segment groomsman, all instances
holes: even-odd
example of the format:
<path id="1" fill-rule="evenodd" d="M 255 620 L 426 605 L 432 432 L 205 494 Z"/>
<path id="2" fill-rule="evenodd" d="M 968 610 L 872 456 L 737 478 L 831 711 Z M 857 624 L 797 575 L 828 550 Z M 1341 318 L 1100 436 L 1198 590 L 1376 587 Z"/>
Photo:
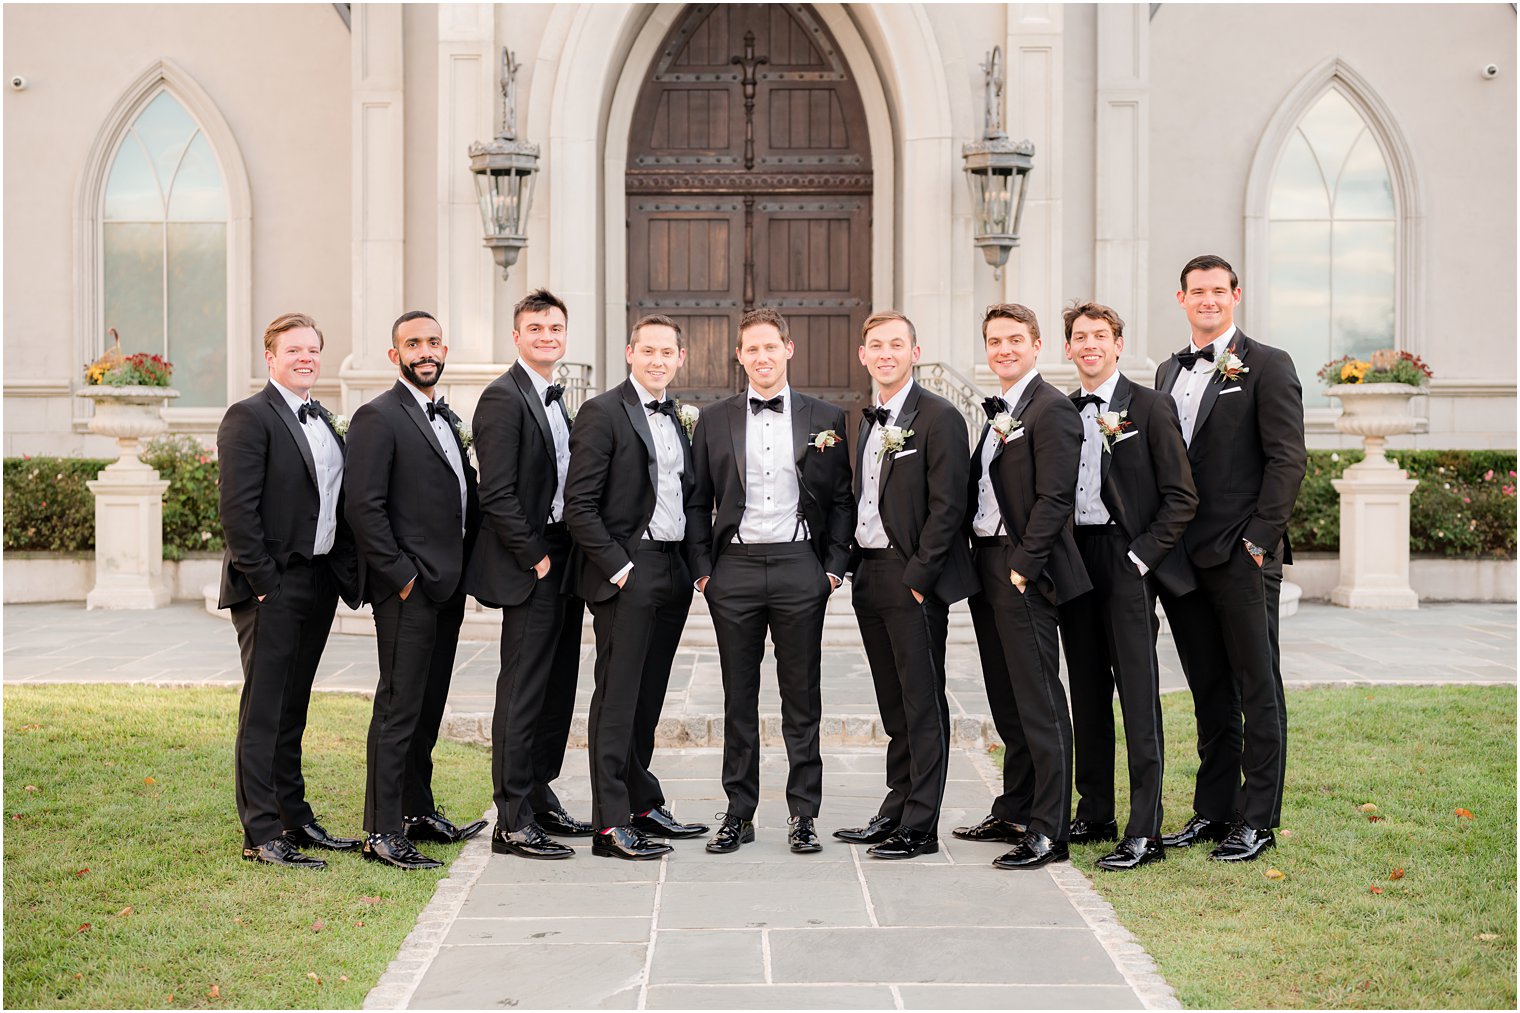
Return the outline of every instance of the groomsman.
<path id="1" fill-rule="evenodd" d="M 1234 313 L 1242 295 L 1234 269 L 1220 257 L 1208 255 L 1195 258 L 1183 267 L 1177 300 L 1189 320 L 1191 343 L 1159 368 L 1156 386 L 1175 400 L 1200 501 L 1181 542 L 1197 576 L 1197 590 L 1186 595 L 1160 594 L 1194 700 L 1200 762 L 1195 789 L 1194 814 L 1181 831 L 1163 838 L 1166 847 L 1187 847 L 1203 841 L 1218 842 L 1209 857 L 1224 861 L 1249 861 L 1275 845 L 1285 770 L 1286 711 L 1275 641 L 1282 565 L 1292 560 L 1285 530 L 1307 465 L 1301 385 L 1288 353 L 1249 338 L 1234 325 Z"/>
<path id="2" fill-rule="evenodd" d="M 872 314 L 863 325 L 859 358 L 877 383 L 877 401 L 864 409 L 857 442 L 854 494 L 857 500 L 852 599 L 873 678 L 881 718 L 889 737 L 886 766 L 888 792 L 875 817 L 866 826 L 836 830 L 834 836 L 854 844 L 873 844 L 867 854 L 884 859 L 906 859 L 938 851 L 937 825 L 944 792 L 949 746 L 949 720 L 945 692 L 945 657 L 949 606 L 976 591 L 976 579 L 962 529 L 969 446 L 964 418 L 948 401 L 919 387 L 910 374 L 921 353 L 911 320 L 894 310 Z"/>
<path id="3" fill-rule="evenodd" d="M 693 442 L 696 475 L 693 553 L 696 588 L 706 596 L 717 636 L 725 694 L 723 782 L 728 801 L 723 823 L 706 848 L 713 853 L 729 853 L 754 839 L 753 819 L 759 796 L 760 738 L 758 699 L 767 628 L 774 643 L 788 762 L 787 802 L 792 824 L 788 842 L 793 853 L 821 851 L 814 823 L 821 805 L 822 765 L 819 745 L 821 640 L 827 601 L 846 571 L 856 515 L 842 409 L 789 388 L 787 364 L 795 352 L 785 317 L 772 308 L 758 308 L 743 314 L 736 353 L 750 381 L 748 390 L 705 408 Z"/>
<path id="4" fill-rule="evenodd" d="M 551 382 L 555 365 L 566 353 L 566 305 L 548 291 L 539 288 L 515 306 L 513 335 L 519 361 L 483 391 L 473 421 L 474 452 L 478 463 L 481 528 L 466 572 L 465 590 L 487 606 L 502 608 L 501 658 L 492 728 L 492 782 L 498 817 L 492 840 L 492 852 L 539 859 L 571 858 L 575 851 L 547 836 L 587 837 L 592 826 L 568 815 L 549 783 L 559 776 L 572 717 L 580 652 L 583 602 L 568 590 L 566 578 L 572 542 L 563 516 L 571 421 L 563 401 L 564 385 Z"/>
<path id="5" fill-rule="evenodd" d="M 625 382 L 583 404 L 570 437 L 571 458 L 566 483 L 565 514 L 580 559 L 571 566 L 576 591 L 592 610 L 597 649 L 588 725 L 593 798 L 593 855 L 636 860 L 657 858 L 673 849 L 648 837 L 687 838 L 707 833 L 708 825 L 677 823 L 668 808 L 659 782 L 650 770 L 655 732 L 675 654 L 694 590 L 685 554 L 697 511 L 692 504 L 694 472 L 686 421 L 666 392 L 687 353 L 678 323 L 664 316 L 645 316 L 633 326 L 625 353 L 631 374 Z"/>
<path id="6" fill-rule="evenodd" d="M 463 569 L 479 522 L 475 471 L 468 461 L 462 423 L 435 391 L 448 353 L 438 321 L 425 311 L 409 311 L 396 320 L 389 356 L 402 375 L 394 386 L 357 409 L 348 432 L 349 466 L 345 484 L 346 514 L 357 541 L 364 598 L 373 604 L 380 672 L 368 738 L 364 857 L 407 870 L 439 867 L 441 863 L 415 850 L 412 840 L 451 842 L 466 840 L 486 828 L 484 819 L 457 828 L 435 804 L 431 786 L 432 754 L 445 706 L 464 609 Z"/>
<path id="7" fill-rule="evenodd" d="M 1164 859 L 1161 842 L 1163 746 L 1157 655 L 1156 584 L 1178 595 L 1191 591 L 1195 584 L 1184 554 L 1173 550 L 1199 504 L 1175 407 L 1168 396 L 1133 383 L 1117 368 L 1124 345 L 1122 319 L 1110 307 L 1088 302 L 1065 310 L 1065 354 L 1076 366 L 1081 386 L 1071 399 L 1082 415 L 1082 448 L 1075 495 L 1075 541 L 1093 589 L 1061 605 L 1059 617 L 1071 691 L 1075 742 L 1075 788 L 1080 797 L 1068 837 L 1072 844 L 1115 839 L 1113 695 L 1117 684 L 1125 731 L 1130 783 L 1130 808 L 1123 840 L 1096 865 L 1117 872 Z"/>
<path id="8" fill-rule="evenodd" d="M 344 447 L 328 413 L 309 393 L 319 377 L 323 336 L 310 316 L 287 312 L 268 324 L 263 339 L 270 380 L 262 391 L 228 408 L 217 433 L 220 468 L 220 513 L 226 545 L 218 608 L 229 608 L 239 642 L 245 682 L 240 703 L 235 760 L 236 800 L 244 832 L 243 859 L 275 865 L 321 869 L 325 863 L 298 850 L 302 846 L 337 851 L 357 849 L 360 840 L 332 836 L 318 823 L 306 799 L 301 767 L 303 736 L 314 675 L 330 631 L 339 594 L 356 605 L 357 595 L 353 540 L 341 513 Z"/>
<path id="9" fill-rule="evenodd" d="M 1002 394 L 983 403 L 988 419 L 971 460 L 966 512 L 981 590 L 969 602 L 995 728 L 1005 743 L 1004 789 L 981 824 L 953 831 L 961 839 L 1007 841 L 1015 846 L 992 864 L 1006 869 L 1028 869 L 1067 859 L 1071 785 L 1072 729 L 1059 673 L 1057 607 L 1091 589 L 1073 538 L 1071 524 L 1082 442 L 1081 418 L 1066 396 L 1040 376 L 1036 364 L 1042 340 L 1035 312 L 1020 304 L 995 304 L 987 309 L 982 324 L 987 362 L 1001 383 Z"/>

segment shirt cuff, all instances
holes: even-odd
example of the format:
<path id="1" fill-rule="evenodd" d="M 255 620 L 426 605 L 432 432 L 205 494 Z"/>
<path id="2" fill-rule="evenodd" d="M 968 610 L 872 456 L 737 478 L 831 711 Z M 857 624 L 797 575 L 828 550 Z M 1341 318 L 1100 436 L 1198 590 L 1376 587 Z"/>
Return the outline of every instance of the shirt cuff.
<path id="1" fill-rule="evenodd" d="M 844 582 L 843 578 L 838 575 L 832 573 L 826 572 L 826 576 L 831 579 L 831 583 L 841 586 Z"/>
<path id="2" fill-rule="evenodd" d="M 634 563 L 631 561 L 622 568 L 610 578 L 609 583 L 618 584 L 620 580 L 634 568 Z"/>
<path id="3" fill-rule="evenodd" d="M 1136 564 L 1142 577 L 1149 573 L 1149 567 L 1132 551 L 1128 551 L 1128 558 Z"/>

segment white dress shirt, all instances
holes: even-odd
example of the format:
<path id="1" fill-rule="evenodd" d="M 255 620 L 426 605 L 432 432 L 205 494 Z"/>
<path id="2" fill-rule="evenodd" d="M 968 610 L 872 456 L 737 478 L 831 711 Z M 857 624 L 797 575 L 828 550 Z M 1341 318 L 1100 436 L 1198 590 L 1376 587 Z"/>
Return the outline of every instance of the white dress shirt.
<path id="1" fill-rule="evenodd" d="M 1181 371 L 1173 384 L 1170 393 L 1177 405 L 1185 443 L 1190 446 L 1196 421 L 1198 409 L 1219 357 L 1234 339 L 1238 331 L 1233 325 L 1211 343 L 1215 354 L 1214 363 L 1204 359 L 1195 360 L 1191 371 Z M 1198 350 L 1190 345 L 1190 350 Z"/>
<path id="2" fill-rule="evenodd" d="M 765 401 L 752 387 L 748 388 L 746 400 L 742 403 L 746 418 L 745 503 L 736 538 L 740 544 L 759 544 L 789 542 L 806 539 L 805 525 L 798 518 L 800 490 L 792 445 L 792 398 L 789 384 L 777 396 L 782 398 L 783 410 L 779 413 L 766 409 L 754 413 L 747 398 Z"/>
<path id="3" fill-rule="evenodd" d="M 1107 525 L 1110 521 L 1110 515 L 1101 498 L 1102 476 L 1101 465 L 1103 453 L 1104 439 L 1096 418 L 1101 412 L 1109 410 L 1120 374 L 1117 370 L 1093 392 L 1079 387 L 1080 392 L 1095 394 L 1102 399 L 1101 405 L 1087 404 L 1081 409 L 1083 438 L 1077 483 L 1075 524 L 1080 525 Z"/>
<path id="4" fill-rule="evenodd" d="M 342 484 L 344 469 L 344 458 L 335 436 L 326 423 L 319 419 L 311 419 L 301 427 L 312 453 L 316 473 L 319 496 L 319 511 L 313 549 L 314 555 L 321 556 L 331 551 L 335 540 L 336 526 L 336 508 Z M 281 393 L 293 414 L 309 401 L 271 379 L 271 383 Z"/>
<path id="5" fill-rule="evenodd" d="M 978 485 L 978 505 L 973 520 L 973 531 L 977 536 L 990 537 L 1003 533 L 1004 522 L 990 476 L 990 465 L 1001 442 L 1001 437 L 989 428 L 981 450 L 981 467 Z M 1033 369 L 1011 387 L 1004 390 L 1002 396 L 1011 414 L 1026 390 L 1040 375 L 1037 369 Z"/>
<path id="6" fill-rule="evenodd" d="M 661 541 L 679 541 L 684 538 L 685 524 L 681 478 L 684 474 L 684 455 L 674 419 L 648 408 L 648 403 L 657 399 L 630 376 L 630 381 L 648 419 L 655 443 L 658 482 L 656 492 L 656 505 L 644 538 Z M 635 567 L 631 561 L 609 578 L 609 582 L 617 584 Z"/>
<path id="7" fill-rule="evenodd" d="M 551 523 L 557 523 L 563 520 L 564 490 L 570 454 L 568 445 L 569 431 L 562 399 L 554 405 L 544 405 L 544 398 L 551 382 L 529 366 L 523 366 L 531 380 L 540 404 L 544 406 L 549 422 L 555 450 L 557 480 L 549 518 Z"/>
<path id="8" fill-rule="evenodd" d="M 467 488 L 459 442 L 451 424 L 443 414 L 436 414 L 430 424 L 438 443 L 455 474 L 458 482 L 461 512 L 461 537 L 465 535 L 467 519 Z M 425 419 L 430 399 L 403 377 L 403 382 L 423 410 Z"/>
<path id="9" fill-rule="evenodd" d="M 891 543 L 881 520 L 879 501 L 879 479 L 883 462 L 881 458 L 881 426 L 873 423 L 869 428 L 862 455 L 861 490 L 855 536 L 857 545 L 862 548 L 889 548 Z M 887 425 L 896 425 L 904 404 L 916 381 L 910 379 L 899 392 L 883 405 L 891 412 Z"/>

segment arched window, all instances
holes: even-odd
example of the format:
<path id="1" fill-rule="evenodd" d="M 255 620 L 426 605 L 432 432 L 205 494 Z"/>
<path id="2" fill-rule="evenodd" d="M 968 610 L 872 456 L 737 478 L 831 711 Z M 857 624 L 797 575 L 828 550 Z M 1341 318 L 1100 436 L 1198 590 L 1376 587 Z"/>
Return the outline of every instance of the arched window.
<path id="1" fill-rule="evenodd" d="M 173 384 L 180 392 L 177 407 L 215 407 L 228 403 L 228 196 L 223 174 L 208 139 L 185 107 L 168 90 L 161 90 L 145 104 L 122 136 L 111 163 L 103 195 L 101 229 L 103 326 L 118 329 L 124 352 L 156 351 L 174 362 Z"/>
<path id="2" fill-rule="evenodd" d="M 1303 381 L 1306 407 L 1324 407 L 1327 403 L 1315 374 L 1324 363 L 1344 355 L 1363 356 L 1377 349 L 1398 346 L 1399 211 L 1388 163 L 1367 121 L 1339 89 L 1331 86 L 1302 116 L 1284 144 L 1268 196 L 1268 341 L 1290 351 Z"/>

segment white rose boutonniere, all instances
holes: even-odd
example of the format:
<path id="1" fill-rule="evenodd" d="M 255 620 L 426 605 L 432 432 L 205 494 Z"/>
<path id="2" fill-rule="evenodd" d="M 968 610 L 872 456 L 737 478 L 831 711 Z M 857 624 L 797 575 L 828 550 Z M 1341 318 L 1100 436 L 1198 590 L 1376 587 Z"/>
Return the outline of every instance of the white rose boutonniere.
<path id="1" fill-rule="evenodd" d="M 1127 411 L 1121 412 L 1110 411 L 1101 413 L 1095 417 L 1095 421 L 1103 438 L 1103 452 L 1112 452 L 1112 445 L 1119 436 L 1134 425 L 1127 418 Z"/>
<path id="2" fill-rule="evenodd" d="M 678 414 L 680 423 L 689 439 L 693 434 L 701 412 L 696 406 L 682 403 L 678 407 Z"/>
<path id="3" fill-rule="evenodd" d="M 810 444 L 815 447 L 818 452 L 822 453 L 825 449 L 833 447 L 841 442 L 839 435 L 834 430 L 827 430 L 809 437 Z"/>
<path id="4" fill-rule="evenodd" d="M 473 433 L 471 427 L 464 420 L 456 418 L 454 422 L 454 426 L 459 437 L 464 450 L 468 451 L 473 443 Z"/>
<path id="5" fill-rule="evenodd" d="M 1242 374 L 1249 371 L 1249 367 L 1244 367 L 1241 359 L 1234 352 L 1233 344 L 1223 352 L 1217 359 L 1214 366 L 1214 372 L 1217 382 L 1222 382 L 1239 380 Z"/>
<path id="6" fill-rule="evenodd" d="M 879 463 L 886 454 L 895 454 L 903 449 L 907 440 L 914 435 L 914 431 L 893 425 L 886 425 L 881 428 L 881 449 L 876 457 Z"/>
<path id="7" fill-rule="evenodd" d="M 1004 444 L 1009 442 L 1014 432 L 1022 427 L 1021 420 L 1014 418 L 1007 412 L 1000 412 L 990 421 L 990 426 Z"/>
<path id="8" fill-rule="evenodd" d="M 349 428 L 350 420 L 346 415 L 327 412 L 327 421 L 337 436 L 344 439 Z"/>

